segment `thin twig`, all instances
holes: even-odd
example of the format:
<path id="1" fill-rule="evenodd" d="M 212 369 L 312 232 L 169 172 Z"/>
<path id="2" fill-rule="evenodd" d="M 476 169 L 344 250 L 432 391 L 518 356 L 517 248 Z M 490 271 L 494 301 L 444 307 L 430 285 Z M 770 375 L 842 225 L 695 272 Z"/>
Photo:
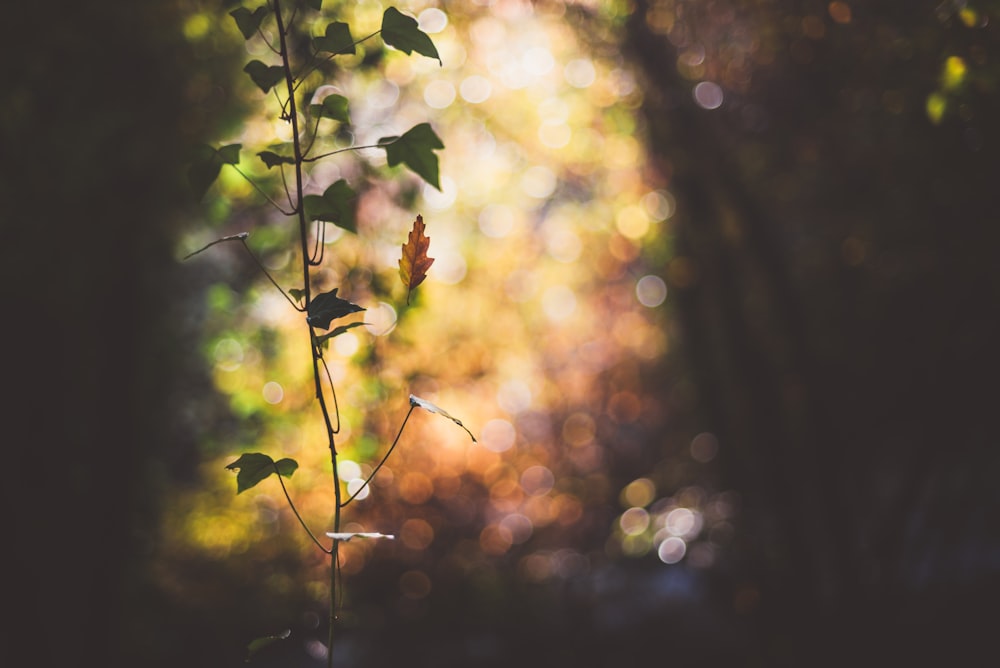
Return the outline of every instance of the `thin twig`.
<path id="1" fill-rule="evenodd" d="M 360 492 L 367 487 L 370 482 L 387 460 L 398 443 L 404 429 L 411 414 L 416 406 L 412 403 L 409 410 L 406 415 L 394 440 L 386 453 L 364 482 L 348 499 L 344 501 L 342 505 L 346 507 L 353 499 L 357 497 Z"/>
<path id="2" fill-rule="evenodd" d="M 235 240 L 244 241 L 249 236 L 249 232 L 242 232 L 235 235 L 228 236 L 218 239 L 187 255 L 181 260 L 184 261 L 219 243 L 230 241 L 237 241 Z"/>
<path id="3" fill-rule="evenodd" d="M 300 307 L 281 287 L 270 274 L 246 243 L 245 238 L 240 240 L 243 242 L 243 246 L 262 272 L 274 286 L 297 311 L 302 312 L 307 309 L 304 307 Z"/>
<path id="4" fill-rule="evenodd" d="M 257 183 L 244 173 L 235 165 L 230 165 L 233 169 L 249 183 L 273 206 L 283 215 L 290 216 L 294 214 L 294 211 L 288 212 L 281 208 Z"/>
<path id="5" fill-rule="evenodd" d="M 307 69 L 296 77 L 297 82 L 292 89 L 294 91 L 305 81 L 306 77 L 321 66 L 324 63 L 331 60 L 338 55 L 346 55 L 351 52 L 346 49 L 356 47 L 365 41 L 379 34 L 382 30 L 379 30 L 361 39 L 354 42 L 351 47 L 347 47 L 337 52 L 332 53 L 322 60 L 316 61 Z M 312 55 L 314 56 L 318 55 L 318 51 Z"/>
<path id="6" fill-rule="evenodd" d="M 315 544 L 326 554 L 332 554 L 333 550 L 324 546 L 315 536 L 311 531 L 299 513 L 288 492 L 281 475 L 278 471 L 276 462 L 274 466 L 280 485 L 288 503 L 295 516 L 303 528 Z"/>
<path id="7" fill-rule="evenodd" d="M 374 145 L 354 146 L 334 150 L 326 153 L 311 157 L 303 158 L 303 162 L 312 162 L 340 153 L 371 148 L 383 148 L 393 144 L 400 139 L 398 137 L 391 142 L 372 144 Z"/>

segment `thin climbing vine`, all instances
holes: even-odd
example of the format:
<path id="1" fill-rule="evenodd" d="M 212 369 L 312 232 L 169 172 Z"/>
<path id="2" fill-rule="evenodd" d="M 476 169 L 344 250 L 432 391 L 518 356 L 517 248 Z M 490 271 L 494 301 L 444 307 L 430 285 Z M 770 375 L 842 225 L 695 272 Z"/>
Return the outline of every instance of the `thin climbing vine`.
<path id="1" fill-rule="evenodd" d="M 262 452 L 245 452 L 225 468 L 236 472 L 238 495 L 274 475 L 295 517 L 314 545 L 329 558 L 329 625 L 326 651 L 328 665 L 332 667 L 338 617 L 339 543 L 355 539 L 393 539 L 393 534 L 342 531 L 343 511 L 358 497 L 394 451 L 413 411 L 418 408 L 446 417 L 475 437 L 459 420 L 425 399 L 409 395 L 409 408 L 394 439 L 363 482 L 348 495 L 338 473 L 338 436 L 341 431 L 340 407 L 325 353 L 330 341 L 364 322 L 334 323 L 366 309 L 338 295 L 339 287 L 318 293 L 315 279 L 325 262 L 327 222 L 354 233 L 357 194 L 346 179 L 338 179 L 319 194 L 305 194 L 308 169 L 317 162 L 354 154 L 361 149 L 383 149 L 389 167 L 403 165 L 436 189 L 441 189 L 437 151 L 445 147 L 429 123 L 420 123 L 400 135 L 381 137 L 374 145 L 339 147 L 320 131 L 322 120 L 331 120 L 341 127 L 350 126 L 350 100 L 335 92 L 319 99 L 311 93 L 313 74 L 338 57 L 352 56 L 361 43 L 380 38 L 389 48 L 442 61 L 430 37 L 420 29 L 417 20 L 392 7 L 385 9 L 379 30 L 357 40 L 347 23 L 335 20 L 326 24 L 322 35 L 306 39 L 306 45 L 292 42 L 303 33 L 294 29 L 298 24 L 323 20 L 322 0 L 272 0 L 253 9 L 239 7 L 229 12 L 245 40 L 261 41 L 273 56 L 273 65 L 253 58 L 243 70 L 264 94 L 274 95 L 280 120 L 290 125 L 290 141 L 268 147 L 255 153 L 267 169 L 279 171 L 281 187 L 276 193 L 254 181 L 240 166 L 242 144 L 198 147 L 187 174 L 197 197 L 203 197 L 224 169 L 232 169 L 243 178 L 278 212 L 294 221 L 298 232 L 297 255 L 301 264 L 301 285 L 285 289 L 248 246 L 249 231 L 222 237 L 187 255 L 185 260 L 224 242 L 237 242 L 293 310 L 301 313 L 311 352 L 312 381 L 316 408 L 322 416 L 323 440 L 330 451 L 334 497 L 332 529 L 321 533 L 311 529 L 296 507 L 283 479 L 291 477 L 300 465 L 292 458 L 276 459 Z M 398 268 L 409 301 L 412 292 L 421 284 L 434 261 L 428 254 L 430 242 L 423 219 L 418 213 L 402 250 Z M 255 639 L 247 648 L 250 654 L 288 634 Z"/>

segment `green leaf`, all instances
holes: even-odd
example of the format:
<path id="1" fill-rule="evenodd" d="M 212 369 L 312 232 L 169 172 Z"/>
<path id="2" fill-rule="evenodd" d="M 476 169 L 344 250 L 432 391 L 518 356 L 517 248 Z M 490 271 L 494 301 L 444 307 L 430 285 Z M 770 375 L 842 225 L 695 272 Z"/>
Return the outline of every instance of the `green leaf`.
<path id="1" fill-rule="evenodd" d="M 263 5 L 252 12 L 244 7 L 240 7 L 230 12 L 243 36 L 247 40 L 251 39 L 256 33 L 268 12 L 268 5 Z"/>
<path id="2" fill-rule="evenodd" d="M 354 322 L 348 324 L 339 326 L 329 332 L 329 333 L 316 337 L 316 345 L 324 345 L 328 340 L 346 332 L 353 328 L 367 324 L 363 322 Z"/>
<path id="3" fill-rule="evenodd" d="M 432 152 L 436 149 L 443 149 L 444 145 L 428 123 L 421 123 L 399 137 L 385 137 L 380 139 L 378 143 L 385 146 L 389 167 L 403 163 L 427 182 L 440 191 L 438 157 Z"/>
<path id="4" fill-rule="evenodd" d="M 418 406 L 430 412 L 438 414 L 452 421 L 456 424 L 461 427 L 467 432 L 474 443 L 478 441 L 470 430 L 464 426 L 462 422 L 434 404 L 411 394 L 409 398 L 411 406 Z"/>
<path id="5" fill-rule="evenodd" d="M 302 199 L 307 219 L 331 222 L 351 232 L 356 232 L 353 203 L 356 195 L 344 179 L 340 179 L 326 189 L 322 195 L 307 195 Z"/>
<path id="6" fill-rule="evenodd" d="M 237 481 L 238 488 L 237 493 L 241 493 L 255 486 L 260 482 L 276 472 L 285 477 L 290 477 L 298 467 L 297 462 L 289 458 L 285 458 L 275 462 L 270 456 L 260 453 L 244 453 L 235 461 L 225 467 L 229 470 L 238 470 Z"/>
<path id="7" fill-rule="evenodd" d="M 313 38 L 313 45 L 316 50 L 322 52 L 328 52 L 336 55 L 345 54 L 355 54 L 356 50 L 355 43 L 351 35 L 348 24 L 341 22 L 334 22 L 327 25 L 324 36 Z"/>
<path id="8" fill-rule="evenodd" d="M 289 295 L 294 298 L 297 302 L 301 302 L 305 296 L 305 289 L 292 288 L 288 290 Z"/>
<path id="9" fill-rule="evenodd" d="M 198 200 L 202 199 L 210 186 L 214 183 L 224 164 L 238 164 L 241 144 L 233 144 L 217 149 L 207 145 L 200 145 L 195 148 L 187 174 L 188 180 Z"/>
<path id="10" fill-rule="evenodd" d="M 239 163 L 239 153 L 242 147 L 242 144 L 233 144 L 225 146 L 218 149 L 218 153 L 223 163 L 235 165 Z"/>
<path id="11" fill-rule="evenodd" d="M 294 157 L 286 156 L 282 156 L 270 151 L 262 151 L 257 154 L 269 169 L 280 164 L 294 164 L 295 160 Z"/>
<path id="12" fill-rule="evenodd" d="M 320 11 L 322 6 L 322 0 L 305 0 L 305 4 L 316 11 Z"/>
<path id="13" fill-rule="evenodd" d="M 270 89 L 284 78 L 284 69 L 280 66 L 269 66 L 258 60 L 253 60 L 244 67 L 244 70 L 265 94 L 270 90 Z"/>
<path id="14" fill-rule="evenodd" d="M 309 106 L 309 111 L 312 115 L 335 120 L 345 123 L 350 123 L 348 108 L 349 103 L 347 98 L 341 95 L 335 94 L 330 94 L 324 98 L 321 104 L 314 104 Z"/>
<path id="15" fill-rule="evenodd" d="M 338 287 L 331 291 L 320 295 L 311 301 L 307 311 L 307 321 L 310 325 L 324 329 L 328 329 L 333 320 L 365 309 L 341 298 L 337 297 Z"/>
<path id="16" fill-rule="evenodd" d="M 417 20 L 403 14 L 393 7 L 389 7 L 384 13 L 381 31 L 382 37 L 385 43 L 408 54 L 414 51 L 427 57 L 437 59 L 443 65 L 437 50 L 429 36 L 419 29 Z"/>
<path id="17" fill-rule="evenodd" d="M 247 645 L 247 656 L 246 661 L 249 662 L 252 657 L 260 650 L 276 642 L 289 638 L 291 634 L 291 630 L 287 629 L 275 635 L 256 638 Z"/>

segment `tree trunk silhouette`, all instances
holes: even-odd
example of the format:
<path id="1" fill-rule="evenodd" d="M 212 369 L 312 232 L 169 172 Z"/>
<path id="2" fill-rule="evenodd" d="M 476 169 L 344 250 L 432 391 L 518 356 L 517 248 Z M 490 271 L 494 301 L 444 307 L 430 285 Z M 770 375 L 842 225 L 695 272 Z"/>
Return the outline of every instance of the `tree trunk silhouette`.
<path id="1" fill-rule="evenodd" d="M 824 15 L 825 38 L 810 41 L 781 32 L 807 14 L 796 2 L 771 3 L 772 16 L 743 2 L 661 3 L 639 0 L 627 24 L 626 53 L 641 71 L 649 141 L 678 203 L 675 224 L 677 264 L 665 270 L 685 332 L 685 350 L 697 379 L 705 427 L 721 440 L 719 463 L 727 481 L 745 497 L 741 573 L 761 595 L 752 619 L 760 631 L 760 659 L 767 665 L 817 665 L 852 657 L 865 644 L 893 659 L 924 663 L 982 640 L 987 621 L 981 609 L 998 590 L 998 496 L 989 480 L 1000 472 L 992 379 L 1000 369 L 997 347 L 1000 280 L 992 254 L 998 243 L 996 177 L 1000 170 L 995 94 L 975 98 L 975 122 L 948 121 L 934 127 L 927 119 L 922 102 L 933 89 L 955 36 L 938 20 L 932 3 L 877 3 L 841 27 Z M 686 45 L 712 39 L 709 22 L 733 16 L 777 33 L 773 62 L 756 68 L 748 91 L 730 93 L 718 110 L 699 107 L 677 63 Z M 875 99 L 891 88 L 909 102 L 903 112 L 877 107 L 855 112 L 843 100 L 850 90 L 874 91 Z M 904 63 L 892 59 L 887 34 L 924 41 Z M 674 11 L 671 31 L 654 29 L 664 5 Z M 995 43 L 986 35 L 984 49 L 995 55 Z"/>

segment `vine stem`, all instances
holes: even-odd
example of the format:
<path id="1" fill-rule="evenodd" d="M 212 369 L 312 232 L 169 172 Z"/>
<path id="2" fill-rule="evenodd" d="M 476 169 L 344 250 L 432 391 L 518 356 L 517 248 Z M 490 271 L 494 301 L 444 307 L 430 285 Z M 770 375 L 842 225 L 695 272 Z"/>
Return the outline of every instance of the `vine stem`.
<path id="1" fill-rule="evenodd" d="M 307 311 L 311 303 L 311 283 L 308 241 L 308 227 L 304 209 L 302 205 L 304 189 L 302 168 L 304 160 L 299 132 L 298 119 L 295 96 L 297 87 L 292 73 L 285 25 L 282 17 L 280 0 L 272 0 L 279 39 L 279 46 L 287 93 L 288 118 L 292 126 L 292 139 L 294 155 L 295 190 L 296 199 L 295 212 L 298 218 L 304 289 L 304 304 Z M 314 328 L 308 322 L 315 392 L 325 419 L 331 458 L 335 497 L 334 520 L 334 533 L 340 533 L 342 496 L 337 460 L 335 437 L 322 389 L 320 362 L 314 343 L 316 337 Z M 330 569 L 329 630 L 327 648 L 327 668 L 333 668 L 333 647 L 337 614 L 337 571 L 339 567 L 339 541 L 335 538 L 329 552 L 331 560 Z"/>

